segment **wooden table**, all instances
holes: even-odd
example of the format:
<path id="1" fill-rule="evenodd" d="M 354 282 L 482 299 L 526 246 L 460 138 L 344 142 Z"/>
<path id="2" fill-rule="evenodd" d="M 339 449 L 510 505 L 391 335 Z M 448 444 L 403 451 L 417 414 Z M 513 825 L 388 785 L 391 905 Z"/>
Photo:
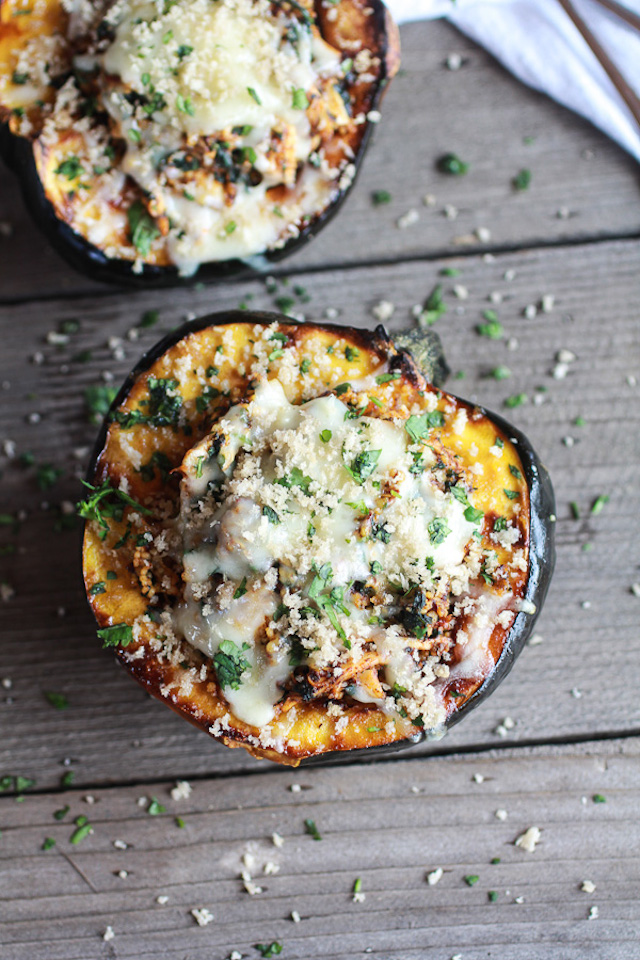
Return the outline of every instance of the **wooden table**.
<path id="1" fill-rule="evenodd" d="M 551 471 L 557 494 L 558 569 L 535 637 L 497 693 L 440 743 L 422 745 L 382 762 L 283 770 L 214 744 L 140 691 L 99 645 L 81 588 L 78 532 L 68 515 L 95 431 L 84 410 L 84 390 L 97 382 L 119 382 L 142 351 L 184 318 L 241 303 L 261 308 L 275 303 L 260 279 L 186 291 L 137 294 L 99 287 L 70 271 L 31 226 L 12 177 L 1 170 L 0 255 L 2 511 L 21 518 L 0 528 L 0 579 L 3 583 L 0 708 L 2 773 L 36 780 L 21 796 L 4 795 L 0 820 L 0 938 L 3 960 L 222 960 L 230 955 L 259 958 L 255 944 L 282 943 L 282 960 L 373 957 L 379 960 L 540 960 L 636 960 L 640 954 L 640 631 L 640 600 L 631 585 L 640 580 L 640 323 L 640 200 L 637 165 L 589 125 L 518 83 L 444 23 L 403 28 L 404 60 L 359 182 L 340 216 L 310 245 L 275 273 L 305 287 L 311 299 L 299 309 L 313 319 L 336 307 L 341 321 L 371 326 L 373 306 L 385 299 L 396 306 L 388 329 L 407 327 L 412 308 L 443 282 L 448 311 L 438 325 L 456 379 L 451 388 L 500 411 L 507 396 L 526 392 L 529 401 L 508 413 L 535 443 Z M 475 327 L 486 308 L 496 309 L 507 333 L 503 342 L 479 337 Z M 434 160 L 446 151 L 457 151 L 471 166 L 463 178 L 436 173 Z M 532 825 L 542 832 L 534 853 L 513 844 Z M 64 471 L 51 489 L 38 490 L 44 463 Z M 77 816 L 87 817 L 94 831 L 71 844 Z M 530 189 L 516 192 L 511 181 L 522 168 L 532 172 Z M 151 308 L 161 312 L 158 326 L 140 330 L 141 315 Z M 172 799 L 176 779 L 190 781 L 191 796 Z M 390 204 L 373 206 L 370 195 L 381 188 L 393 194 Z M 57 709 L 44 697 L 47 691 L 67 697 L 68 709 Z M 571 351 L 577 358 L 558 371 L 557 351 Z M 396 222 L 412 209 L 420 219 L 403 230 Z M 513 374 L 500 382 L 487 375 L 498 364 Z M 305 832 L 305 818 L 316 821 L 321 843 Z M 461 70 L 444 67 L 450 53 L 462 54 Z M 598 515 L 589 510 L 601 494 L 610 497 Z M 440 276 L 444 267 L 461 271 L 456 279 Z M 352 899 L 357 877 L 365 897 Z M 20 463 L 31 452 L 35 467 Z"/>

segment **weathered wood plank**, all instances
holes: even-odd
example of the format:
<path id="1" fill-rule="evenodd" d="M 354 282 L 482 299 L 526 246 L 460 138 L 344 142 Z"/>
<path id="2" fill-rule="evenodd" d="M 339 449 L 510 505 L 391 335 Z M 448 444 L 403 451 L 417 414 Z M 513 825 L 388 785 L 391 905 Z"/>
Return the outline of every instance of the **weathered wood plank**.
<path id="1" fill-rule="evenodd" d="M 494 730 L 507 714 L 517 722 L 509 738 L 520 743 L 640 730 L 638 604 L 629 587 L 640 578 L 638 465 L 640 445 L 638 390 L 626 378 L 640 375 L 640 334 L 636 310 L 640 256 L 637 243 L 619 242 L 505 255 L 488 264 L 480 257 L 311 274 L 301 277 L 311 301 L 299 309 L 320 318 L 327 308 L 341 305 L 340 321 L 372 325 L 371 306 L 384 297 L 397 305 L 390 328 L 407 325 L 411 305 L 423 299 L 440 279 L 450 309 L 439 325 L 452 369 L 466 371 L 465 380 L 450 380 L 450 387 L 499 411 L 506 396 L 548 387 L 542 406 L 524 405 L 508 413 L 531 436 L 551 470 L 558 498 L 559 561 L 549 600 L 538 627 L 546 642 L 526 649 L 510 677 L 491 699 L 441 743 L 416 750 L 459 749 L 503 743 Z M 83 465 L 72 457 L 73 448 L 90 443 L 95 431 L 84 417 L 82 392 L 106 370 L 119 382 L 143 349 L 190 311 L 201 313 L 247 302 L 260 308 L 274 303 L 260 282 L 183 293 L 125 296 L 0 308 L 4 337 L 0 378 L 11 383 L 0 404 L 0 441 L 14 439 L 18 455 L 30 449 L 38 460 L 64 468 L 68 474 L 50 492 L 38 492 L 33 472 L 3 458 L 3 511 L 27 510 L 29 515 L 16 534 L 8 526 L 0 529 L 0 544 L 16 543 L 17 553 L 0 557 L 0 577 L 15 587 L 16 595 L 0 609 L 4 621 L 0 676 L 12 679 L 13 689 L 0 691 L 2 737 L 0 770 L 34 776 L 43 787 L 57 784 L 66 758 L 71 760 L 79 784 L 256 768 L 243 752 L 219 748 L 141 692 L 98 646 L 80 583 L 78 537 L 53 532 L 58 502 L 76 499 L 81 488 L 68 476 Z M 477 335 L 475 327 L 492 291 L 504 293 L 504 304 L 496 306 L 509 337 L 518 337 L 518 350 Z M 80 330 L 63 349 L 44 343 L 46 333 L 68 318 L 79 318 Z M 125 337 L 145 309 L 160 307 L 160 323 L 131 344 Z M 577 357 L 564 381 L 550 376 L 558 349 L 572 349 Z M 521 309 L 550 293 L 557 297 L 553 310 L 526 320 Z M 71 705 L 67 711 L 54 711 L 44 700 L 42 690 L 65 692 Z M 125 358 L 116 361 L 105 344 L 110 337 L 124 337 Z M 508 364 L 513 377 L 500 382 L 482 375 L 499 364 Z M 592 502 L 602 493 L 611 497 L 599 516 L 588 513 Z M 439 278 L 438 271 L 445 263 L 462 271 L 456 278 Z M 69 356 L 91 349 L 94 358 L 86 363 L 69 362 Z M 451 294 L 452 284 L 464 284 L 470 296 L 462 301 Z M 572 520 L 569 501 L 578 502 L 582 519 Z M 45 355 L 41 366 L 28 362 L 36 349 Z M 40 423 L 27 423 L 28 414 L 43 411 Z M 571 449 L 561 442 L 567 435 L 576 439 Z"/>
<path id="2" fill-rule="evenodd" d="M 355 189 L 341 215 L 316 240 L 289 260 L 286 268 L 298 270 L 340 263 L 352 264 L 455 251 L 459 242 L 481 226 L 491 232 L 489 245 L 506 246 L 637 234 L 640 208 L 636 163 L 584 121 L 518 83 L 486 54 L 443 22 L 410 24 L 402 29 L 403 70 L 390 89 L 383 118 Z M 0 239 L 0 298 L 5 300 L 98 288 L 65 266 L 28 220 L 12 176 L 0 170 L 0 220 L 14 225 L 13 237 Z M 436 172 L 435 159 L 453 150 L 471 165 L 467 176 L 453 177 Z M 512 187 L 511 180 L 523 167 L 532 170 L 531 189 L 517 194 Z M 388 189 L 394 198 L 390 204 L 374 208 L 371 201 L 372 190 Z M 417 210 L 421 219 L 406 230 L 398 230 L 396 221 L 410 209 Z M 449 71 L 443 63 L 450 52 L 461 53 L 465 65 L 458 71 Z M 447 220 L 442 212 L 448 205 L 460 211 L 457 220 Z M 435 205 L 429 209 L 422 204 L 425 194 L 435 195 Z M 558 219 L 557 212 L 567 207 L 568 219 Z"/>
<path id="3" fill-rule="evenodd" d="M 355 768 L 278 772 L 195 782 L 189 799 L 172 801 L 166 781 L 144 789 L 167 809 L 154 817 L 138 804 L 140 787 L 97 789 L 89 806 L 79 791 L 28 796 L 21 805 L 7 799 L 0 803 L 3 833 L 0 849 L 0 895 L 3 899 L 3 956 L 8 960 L 91 960 L 107 957 L 165 960 L 223 960 L 233 949 L 250 958 L 259 956 L 254 944 L 280 942 L 286 958 L 354 958 L 373 950 L 375 957 L 446 960 L 457 954 L 471 960 L 506 954 L 515 960 L 631 959 L 636 957 L 640 920 L 637 805 L 640 794 L 639 741 L 618 744 L 614 755 L 585 754 L 566 747 L 553 763 L 544 748 L 527 757 L 412 760 Z M 515 839 L 533 824 L 541 829 L 541 840 L 533 854 L 514 846 Z M 88 815 L 95 831 L 75 846 L 69 843 L 77 815 Z M 247 868 L 263 892 L 249 897 L 239 876 Z M 204 928 L 196 925 L 190 910 L 206 908 L 216 918 Z M 315 843 L 305 830 L 305 819 L 314 820 L 323 840 Z M 361 878 L 364 903 L 352 902 L 355 878 Z M 439 868 L 444 872 L 436 886 L 426 883 L 426 874 Z M 63 802 L 71 808 L 64 822 L 52 818 Z M 57 841 L 50 851 L 39 849 L 48 835 Z M 597 885 L 592 894 L 580 890 L 585 879 Z M 110 925 L 115 938 L 105 943 L 101 937 Z M 271 841 L 275 831 L 285 840 L 280 848 Z M 267 862 L 277 866 L 277 873 L 264 873 Z M 496 819 L 496 809 L 506 810 L 506 820 Z M 178 830 L 174 817 L 182 817 L 185 827 Z M 470 888 L 464 877 L 478 877 Z M 599 917 L 587 919 L 594 906 Z"/>

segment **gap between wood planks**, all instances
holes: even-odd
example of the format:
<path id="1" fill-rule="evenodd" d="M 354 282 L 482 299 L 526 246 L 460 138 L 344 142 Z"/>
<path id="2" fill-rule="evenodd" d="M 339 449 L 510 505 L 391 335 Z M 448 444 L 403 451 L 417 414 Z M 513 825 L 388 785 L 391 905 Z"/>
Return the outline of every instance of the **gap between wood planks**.
<path id="1" fill-rule="evenodd" d="M 17 796 L 64 796 L 73 791 L 87 793 L 94 791 L 126 789 L 185 780 L 192 782 L 225 781 L 240 777 L 263 777 L 277 773 L 283 776 L 347 767 L 386 766 L 401 762 L 421 763 L 440 760 L 463 761 L 467 759 L 489 760 L 528 758 L 546 754 L 560 756 L 570 752 L 570 748 L 581 748 L 578 753 L 608 757 L 621 751 L 602 749 L 600 745 L 611 744 L 620 748 L 631 747 L 631 752 L 640 752 L 640 728 L 626 731 L 615 730 L 591 734 L 523 740 L 502 744 L 467 744 L 449 749 L 435 747 L 431 753 L 411 754 L 411 747 L 370 756 L 363 755 L 350 757 L 348 753 L 318 758 L 295 767 L 268 763 L 243 768 L 205 772 L 179 772 L 161 777 L 140 777 L 117 780 L 73 783 L 70 787 L 34 787 L 27 792 L 5 791 L 0 794 L 0 799 L 11 799 Z"/>
<path id="2" fill-rule="evenodd" d="M 470 260 L 487 256 L 496 256 L 551 250 L 573 249 L 636 240 L 640 240 L 640 232 L 633 230 L 606 237 L 566 238 L 552 238 L 543 242 L 527 243 L 471 245 L 452 250 L 445 247 L 399 257 L 380 258 L 349 262 L 336 261 L 308 266 L 300 265 L 285 269 L 281 264 L 275 263 L 272 269 L 258 272 L 250 270 L 235 277 L 230 277 L 216 283 L 201 283 L 196 280 L 190 287 L 150 287 L 144 290 L 138 290 L 124 286 L 101 286 L 94 289 L 81 289 L 71 292 L 59 292 L 25 297 L 3 298 L 0 292 L 0 308 L 30 304 L 66 302 L 70 304 L 94 296 L 101 301 L 108 301 L 114 298 L 127 295 L 135 297 L 153 295 L 160 297 L 168 293 L 188 295 L 195 290 L 208 290 L 213 293 L 216 289 L 236 287 L 254 282 L 264 282 L 269 276 L 280 282 L 284 279 L 291 280 L 328 273 L 345 273 L 365 269 L 373 270 L 390 267 L 423 263 L 428 264 L 439 262 L 444 265 L 453 260 Z"/>

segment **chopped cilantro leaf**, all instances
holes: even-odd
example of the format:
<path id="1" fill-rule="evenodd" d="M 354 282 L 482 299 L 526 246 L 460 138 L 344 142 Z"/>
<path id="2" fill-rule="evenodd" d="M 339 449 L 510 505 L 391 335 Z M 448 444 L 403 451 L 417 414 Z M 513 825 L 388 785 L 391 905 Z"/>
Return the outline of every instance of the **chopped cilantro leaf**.
<path id="1" fill-rule="evenodd" d="M 516 408 L 527 403 L 528 401 L 528 397 L 526 393 L 519 393 L 505 398 L 504 403 L 505 406 L 510 409 Z"/>
<path id="2" fill-rule="evenodd" d="M 142 328 L 148 328 L 154 326 L 158 322 L 159 318 L 159 311 L 156 309 L 151 309 L 144 312 L 141 318 L 139 325 Z"/>
<path id="3" fill-rule="evenodd" d="M 470 505 L 464 510 L 464 516 L 467 521 L 473 523 L 481 523 L 484 517 L 484 512 Z"/>
<path id="4" fill-rule="evenodd" d="M 141 401 L 141 405 L 147 408 L 146 414 L 139 409 L 128 411 L 116 411 L 113 419 L 125 429 L 141 424 L 147 424 L 151 426 L 163 426 L 168 425 L 176 427 L 182 404 L 182 397 L 178 391 L 178 380 L 149 376 L 147 382 L 149 393 L 149 399 Z"/>
<path id="5" fill-rule="evenodd" d="M 109 531 L 108 517 L 118 522 L 122 520 L 126 506 L 130 506 L 136 511 L 145 515 L 150 515 L 151 511 L 138 503 L 122 490 L 112 487 L 110 481 L 106 480 L 100 487 L 95 487 L 84 480 L 83 483 L 91 492 L 90 496 L 76 505 L 79 516 L 87 520 L 95 521 L 100 528 L 102 539 Z"/>
<path id="6" fill-rule="evenodd" d="M 51 463 L 44 463 L 38 469 L 36 475 L 36 479 L 38 486 L 41 491 L 45 491 L 51 489 L 57 482 L 64 472 L 62 469 L 54 467 Z"/>
<path id="7" fill-rule="evenodd" d="M 310 819 L 305 819 L 304 824 L 306 833 L 310 835 L 314 840 L 319 841 L 323 839 L 318 829 L 314 820 Z"/>
<path id="8" fill-rule="evenodd" d="M 487 322 L 477 325 L 476 330 L 481 335 L 493 340 L 501 339 L 504 335 L 504 328 L 495 315 L 494 311 L 485 311 L 484 315 Z M 493 314 L 493 317 L 489 318 L 487 314 Z"/>
<path id="9" fill-rule="evenodd" d="M 591 507 L 591 515 L 595 516 L 599 514 L 610 499 L 608 495 L 599 495 L 594 501 Z"/>
<path id="10" fill-rule="evenodd" d="M 63 710 L 68 707 L 68 698 L 63 694 L 51 691 L 44 691 L 44 695 L 47 701 L 56 709 Z"/>
<path id="11" fill-rule="evenodd" d="M 63 176 L 70 181 L 78 178 L 85 172 L 80 160 L 75 156 L 70 156 L 59 164 L 59 166 L 54 170 L 55 174 Z"/>
<path id="12" fill-rule="evenodd" d="M 149 254 L 153 241 L 160 236 L 160 231 L 155 222 L 148 212 L 142 201 L 136 200 L 129 209 L 127 215 L 131 241 L 139 254 L 144 258 Z"/>
<path id="13" fill-rule="evenodd" d="M 246 584 L 247 580 L 246 576 L 245 576 L 235 591 L 233 595 L 233 599 L 238 600 L 247 593 L 247 589 Z"/>
<path id="14" fill-rule="evenodd" d="M 272 958 L 282 953 L 283 948 L 282 944 L 276 941 L 274 941 L 268 944 L 264 943 L 259 943 L 255 945 L 256 948 L 260 953 L 263 958 Z"/>
<path id="15" fill-rule="evenodd" d="M 77 845 L 91 833 L 93 828 L 89 822 L 84 821 L 73 833 L 70 838 L 70 844 Z"/>
<path id="16" fill-rule="evenodd" d="M 434 288 L 426 300 L 424 306 L 423 310 L 420 315 L 420 323 L 431 326 L 445 314 L 447 310 L 447 306 L 444 301 L 442 295 L 442 287 L 439 283 Z"/>
<path id="17" fill-rule="evenodd" d="M 298 88 L 293 91 L 292 98 L 292 105 L 293 109 L 302 110 L 306 110 L 309 106 L 309 100 L 305 91 L 303 88 Z"/>
<path id="18" fill-rule="evenodd" d="M 96 384 L 86 388 L 84 398 L 90 424 L 98 425 L 107 414 L 118 392 L 117 388 L 103 384 Z"/>
<path id="19" fill-rule="evenodd" d="M 363 485 L 368 477 L 370 477 L 374 471 L 383 450 L 364 450 L 356 456 L 350 467 L 343 463 L 344 468 L 359 485 Z"/>
<path id="20" fill-rule="evenodd" d="M 443 426 L 445 421 L 444 414 L 440 411 L 436 410 L 431 412 L 419 415 L 413 415 L 408 418 L 405 423 L 405 429 L 414 443 L 418 443 L 422 439 L 428 436 L 429 430 L 435 428 Z"/>
<path id="21" fill-rule="evenodd" d="M 512 181 L 513 188 L 517 191 L 525 191 L 530 185 L 532 177 L 531 171 L 527 168 L 523 168 L 515 176 Z"/>
<path id="22" fill-rule="evenodd" d="M 309 496 L 309 488 L 311 483 L 313 482 L 311 477 L 304 475 L 299 467 L 294 467 L 288 475 L 276 481 L 278 485 L 284 486 L 289 489 L 292 487 L 300 487 L 305 494 Z"/>
<path id="23" fill-rule="evenodd" d="M 121 623 L 105 628 L 97 630 L 98 637 L 103 641 L 103 647 L 114 647 L 119 645 L 125 647 L 129 645 L 133 640 L 132 627 L 125 623 Z"/>
<path id="24" fill-rule="evenodd" d="M 262 514 L 267 517 L 268 521 L 273 524 L 280 524 L 280 518 L 276 511 L 268 505 L 264 505 L 262 509 Z"/>
<path id="25" fill-rule="evenodd" d="M 448 153 L 441 156 L 436 163 L 437 168 L 440 172 L 452 175 L 463 175 L 467 173 L 469 168 L 469 164 L 464 162 L 454 153 Z"/>
<path id="26" fill-rule="evenodd" d="M 430 542 L 434 545 L 442 544 L 446 538 L 451 532 L 451 530 L 445 518 L 440 517 L 436 517 L 428 524 L 427 529 L 429 534 Z"/>
<path id="27" fill-rule="evenodd" d="M 216 653 L 213 658 L 218 680 L 222 688 L 229 687 L 236 690 L 240 688 L 242 674 L 252 666 L 243 655 L 244 651 L 250 648 L 246 643 L 239 647 L 231 640 L 222 640 Z"/>

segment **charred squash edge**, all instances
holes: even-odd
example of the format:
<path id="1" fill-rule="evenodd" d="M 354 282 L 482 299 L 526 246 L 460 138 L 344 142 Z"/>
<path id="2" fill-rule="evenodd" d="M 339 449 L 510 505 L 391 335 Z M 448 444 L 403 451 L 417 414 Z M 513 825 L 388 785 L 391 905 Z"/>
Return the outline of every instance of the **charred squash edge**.
<path id="1" fill-rule="evenodd" d="M 33 220 L 55 249 L 68 264 L 94 281 L 141 289 L 182 286 L 192 286 L 196 283 L 212 283 L 229 278 L 269 271 L 271 267 L 308 243 L 336 214 L 354 185 L 376 124 L 368 122 L 353 162 L 355 174 L 348 186 L 340 190 L 335 200 L 295 237 L 287 241 L 282 248 L 257 255 L 254 259 L 265 259 L 264 271 L 259 270 L 257 266 L 237 259 L 203 263 L 192 277 L 181 277 L 176 267 L 145 265 L 140 273 L 134 273 L 132 262 L 108 258 L 99 248 L 91 244 L 58 218 L 51 202 L 47 199 L 43 184 L 38 174 L 31 142 L 12 133 L 6 123 L 0 123 L 0 156 L 18 178 L 25 204 Z M 370 0 L 377 35 L 380 39 L 381 75 L 369 109 L 377 111 L 389 83 L 397 72 L 400 62 L 400 43 L 398 27 L 381 0 Z"/>
<path id="2" fill-rule="evenodd" d="M 555 523 L 551 518 L 555 513 L 555 498 L 549 474 L 526 436 L 501 416 L 478 405 L 478 410 L 498 426 L 517 448 L 530 497 L 529 572 L 523 600 L 535 604 L 534 614 L 518 613 L 507 635 L 499 658 L 493 670 L 465 704 L 451 714 L 445 724 L 447 729 L 455 725 L 490 695 L 507 675 L 531 635 L 546 596 L 555 565 Z M 389 344 L 393 344 L 393 339 L 380 324 L 374 331 L 332 324 L 304 324 L 274 312 L 233 310 L 215 313 L 186 323 L 166 336 L 143 355 L 126 379 L 114 400 L 98 434 L 87 472 L 87 481 L 93 483 L 96 477 L 98 462 L 105 446 L 111 415 L 126 398 L 139 376 L 146 372 L 153 363 L 185 337 L 208 327 L 228 324 L 283 323 L 290 325 L 311 326 L 348 336 L 368 350 L 379 352 Z M 414 736 L 392 744 L 325 753 L 295 761 L 288 760 L 289 765 L 348 762 L 360 756 L 371 759 L 386 756 L 431 738 L 429 732 L 417 732 Z M 144 678 L 131 673 L 142 687 L 200 730 L 207 728 L 157 694 Z M 409 352 L 401 350 L 392 363 L 416 383 L 416 365 Z"/>

